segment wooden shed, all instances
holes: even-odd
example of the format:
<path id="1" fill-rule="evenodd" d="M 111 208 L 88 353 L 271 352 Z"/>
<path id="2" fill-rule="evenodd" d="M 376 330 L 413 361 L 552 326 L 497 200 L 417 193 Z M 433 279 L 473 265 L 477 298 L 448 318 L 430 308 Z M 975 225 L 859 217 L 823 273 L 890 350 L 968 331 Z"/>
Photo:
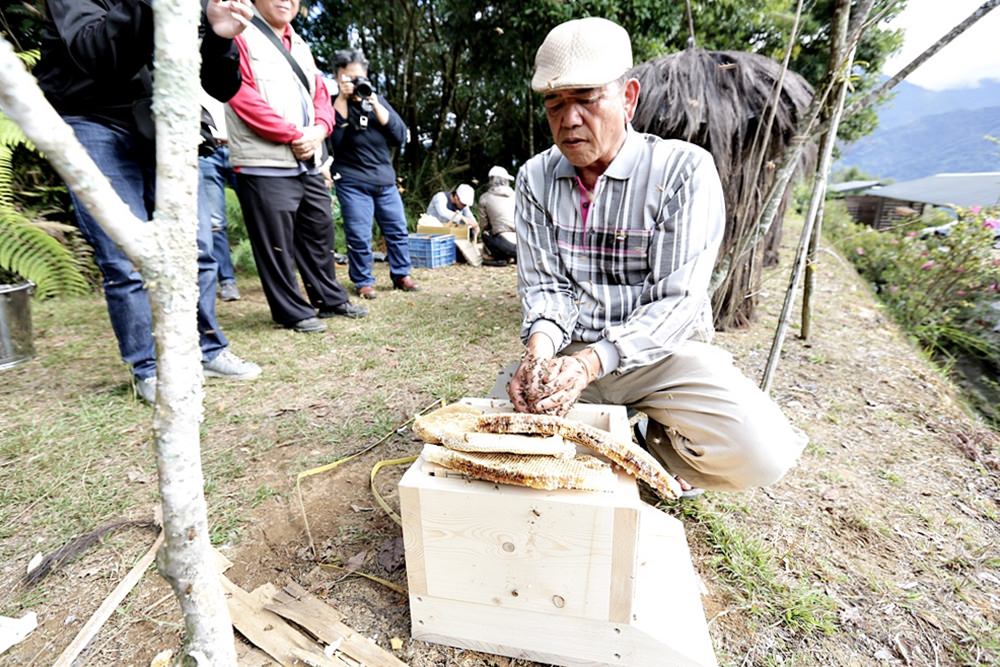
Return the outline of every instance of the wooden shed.
<path id="1" fill-rule="evenodd" d="M 855 220 L 878 229 L 885 229 L 906 218 L 922 215 L 928 206 L 954 209 L 978 206 L 993 206 L 1000 203 L 1000 172 L 977 172 L 973 173 L 946 173 L 889 185 L 876 185 L 859 191 L 855 189 L 842 190 L 848 211 Z"/>

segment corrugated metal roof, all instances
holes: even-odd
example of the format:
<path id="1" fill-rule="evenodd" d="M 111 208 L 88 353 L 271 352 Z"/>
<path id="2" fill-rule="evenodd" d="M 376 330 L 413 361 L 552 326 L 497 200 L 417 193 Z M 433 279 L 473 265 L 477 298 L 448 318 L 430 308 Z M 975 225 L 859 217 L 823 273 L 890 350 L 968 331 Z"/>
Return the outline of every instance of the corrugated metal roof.
<path id="1" fill-rule="evenodd" d="M 869 188 L 881 184 L 881 181 L 873 180 L 856 180 L 854 181 L 849 181 L 833 184 L 828 187 L 828 191 L 836 193 L 840 193 Z"/>
<path id="2" fill-rule="evenodd" d="M 981 172 L 977 173 L 946 173 L 869 189 L 860 194 L 896 199 L 911 202 L 918 202 L 941 206 L 955 207 L 990 206 L 1000 203 L 1000 172 Z"/>

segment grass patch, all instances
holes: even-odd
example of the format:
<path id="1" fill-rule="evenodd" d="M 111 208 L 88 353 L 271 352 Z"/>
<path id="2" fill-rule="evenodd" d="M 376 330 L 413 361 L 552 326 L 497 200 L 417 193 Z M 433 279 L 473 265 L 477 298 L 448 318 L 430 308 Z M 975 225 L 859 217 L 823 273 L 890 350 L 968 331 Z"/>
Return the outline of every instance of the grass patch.
<path id="1" fill-rule="evenodd" d="M 799 581 L 786 581 L 786 576 L 779 573 L 777 559 L 771 550 L 759 540 L 735 526 L 738 516 L 746 510 L 737 504 L 723 501 L 714 495 L 691 502 L 678 502 L 674 506 L 685 520 L 696 522 L 703 530 L 705 539 L 714 554 L 708 561 L 709 566 L 729 585 L 730 591 L 762 625 L 781 624 L 795 635 L 832 634 L 836 631 L 836 602 L 823 591 Z"/>
<path id="2" fill-rule="evenodd" d="M 256 508 L 293 488 L 295 474 L 371 444 L 434 399 L 481 395 L 490 389 L 496 370 L 520 354 L 515 325 L 519 318 L 515 270 L 486 270 L 460 266 L 414 272 L 424 291 L 411 295 L 389 289 L 388 266 L 379 263 L 376 267 L 380 298 L 369 305 L 371 315 L 362 321 L 328 320 L 329 331 L 316 337 L 295 334 L 272 324 L 258 281 L 244 274 L 239 278 L 243 301 L 218 305 L 219 320 L 236 353 L 260 364 L 265 372 L 255 383 L 207 382 L 201 448 L 211 539 L 214 544 L 239 543 Z M 131 397 L 129 371 L 120 360 L 102 296 L 96 295 L 33 302 L 36 359 L 4 373 L 0 394 L 14 408 L 0 412 L 0 561 L 21 568 L 34 553 L 51 551 L 76 536 L 117 518 L 147 518 L 158 501 L 151 410 Z M 27 596 L 13 588 L 0 590 L 1 607 L 41 604 L 54 588 L 45 580 Z M 144 540 L 114 541 L 126 560 L 138 556 L 148 545 Z"/>

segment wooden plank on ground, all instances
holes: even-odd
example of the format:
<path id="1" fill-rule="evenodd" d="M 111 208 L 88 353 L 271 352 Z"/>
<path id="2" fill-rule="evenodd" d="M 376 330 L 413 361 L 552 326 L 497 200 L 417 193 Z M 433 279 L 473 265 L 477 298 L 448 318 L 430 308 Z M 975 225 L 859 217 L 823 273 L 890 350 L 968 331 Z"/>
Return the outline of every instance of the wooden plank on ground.
<path id="1" fill-rule="evenodd" d="M 318 645 L 293 628 L 279 616 L 263 608 L 258 596 L 248 593 L 224 576 L 220 575 L 234 627 L 253 644 L 264 651 L 282 665 L 290 667 L 298 663 L 303 663 L 318 667 L 343 667 L 344 663 L 328 657 Z"/>
<path id="2" fill-rule="evenodd" d="M 402 662 L 389 652 L 355 631 L 341 621 L 342 615 L 295 583 L 291 583 L 275 596 L 274 601 L 270 604 L 266 605 L 266 609 L 301 626 L 314 635 L 323 643 L 336 646 L 339 651 L 369 667 L 406 667 L 406 663 Z"/>
<path id="3" fill-rule="evenodd" d="M 278 664 L 272 658 L 262 651 L 254 646 L 244 641 L 237 641 L 237 663 L 238 667 L 273 667 Z"/>

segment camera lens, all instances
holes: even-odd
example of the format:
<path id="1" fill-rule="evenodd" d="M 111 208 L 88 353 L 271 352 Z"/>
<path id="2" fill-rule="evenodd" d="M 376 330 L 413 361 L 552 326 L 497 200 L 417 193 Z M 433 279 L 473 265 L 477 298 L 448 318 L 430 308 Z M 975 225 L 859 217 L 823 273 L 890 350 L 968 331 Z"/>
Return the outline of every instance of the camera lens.
<path id="1" fill-rule="evenodd" d="M 372 95 L 373 89 L 370 83 L 366 78 L 359 77 L 354 80 L 355 90 L 355 94 L 362 98 L 366 98 Z"/>

